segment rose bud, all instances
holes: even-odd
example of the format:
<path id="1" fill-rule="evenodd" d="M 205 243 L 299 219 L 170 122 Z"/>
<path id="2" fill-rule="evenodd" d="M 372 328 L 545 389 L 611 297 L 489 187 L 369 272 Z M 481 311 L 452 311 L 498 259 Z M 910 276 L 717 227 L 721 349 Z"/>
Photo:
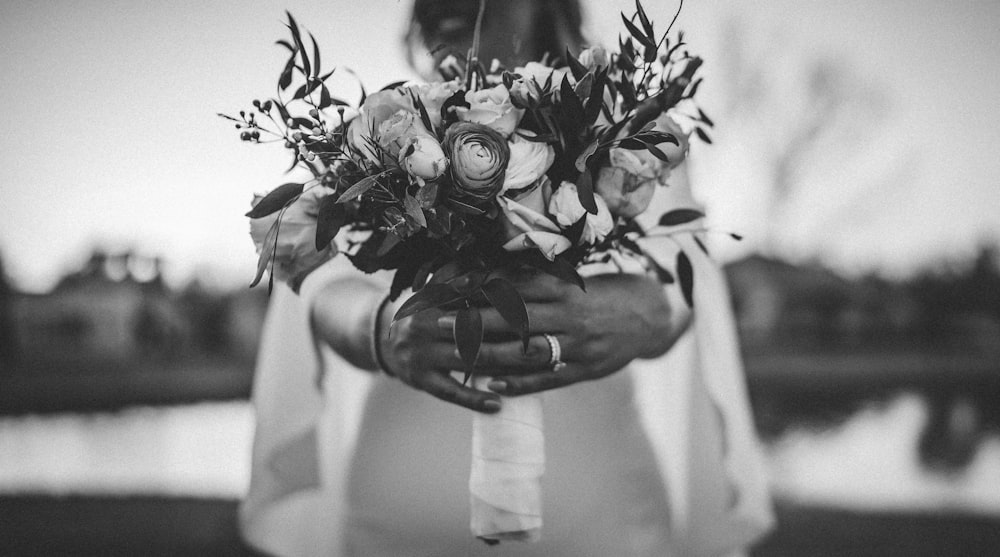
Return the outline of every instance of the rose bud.
<path id="1" fill-rule="evenodd" d="M 596 193 L 605 200 L 612 215 L 628 219 L 633 218 L 646 210 L 652 199 L 656 186 L 665 180 L 668 172 L 663 163 L 645 151 L 634 151 L 613 147 L 610 151 L 610 165 L 600 169 L 595 186 Z"/>
<path id="2" fill-rule="evenodd" d="M 510 94 L 507 88 L 502 84 L 491 88 L 478 91 L 470 91 L 465 94 L 465 101 L 470 104 L 470 108 L 460 107 L 456 110 L 460 121 L 471 122 L 486 125 L 503 135 L 504 138 L 508 137 L 514 132 L 524 113 L 523 109 L 517 108 L 512 104 Z"/>
<path id="3" fill-rule="evenodd" d="M 530 77 L 521 77 L 514 80 L 511 85 L 510 92 L 511 101 L 514 106 L 521 108 L 527 108 L 535 105 L 541 101 L 541 94 L 540 85 Z"/>
<path id="4" fill-rule="evenodd" d="M 538 179 L 546 173 L 553 163 L 555 158 L 555 152 L 552 146 L 545 143 L 533 141 L 521 136 L 520 133 L 535 135 L 531 132 L 523 131 L 512 136 L 508 143 L 510 151 L 510 159 L 507 167 L 504 184 L 501 193 L 511 190 L 522 190 L 533 184 L 537 183 Z"/>
<path id="5" fill-rule="evenodd" d="M 446 132 L 443 144 L 451 164 L 451 174 L 455 191 L 462 197 L 483 201 L 494 198 L 503 187 L 507 165 L 510 158 L 510 151 L 506 140 L 497 132 L 481 123 L 458 122 L 449 127 Z"/>
<path id="6" fill-rule="evenodd" d="M 434 180 L 442 176 L 448 167 L 448 159 L 436 139 L 428 135 L 419 135 L 409 139 L 409 146 L 399 153 L 399 163 L 409 175 L 415 178 L 418 182 Z"/>
<path id="7" fill-rule="evenodd" d="M 614 226 L 614 222 L 608 207 L 600 195 L 595 195 L 595 200 L 598 210 L 597 214 L 589 214 L 580 202 L 577 186 L 573 183 L 564 181 L 555 192 L 549 202 L 548 208 L 550 213 L 555 217 L 557 223 L 565 229 L 577 223 L 582 217 L 586 219 L 580 239 L 580 244 L 595 244 L 603 240 L 612 230 Z"/>

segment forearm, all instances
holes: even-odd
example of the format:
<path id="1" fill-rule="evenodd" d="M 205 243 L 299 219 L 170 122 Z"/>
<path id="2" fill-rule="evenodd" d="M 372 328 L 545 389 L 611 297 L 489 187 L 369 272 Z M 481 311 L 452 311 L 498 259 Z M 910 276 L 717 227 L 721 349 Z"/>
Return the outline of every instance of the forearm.
<path id="1" fill-rule="evenodd" d="M 376 323 L 375 311 L 386 295 L 385 287 L 379 283 L 363 277 L 352 277 L 335 280 L 326 285 L 313 299 L 311 310 L 311 317 L 314 334 L 333 349 L 337 354 L 356 367 L 368 370 L 377 370 L 379 366 L 374 357 L 372 339 Z"/>

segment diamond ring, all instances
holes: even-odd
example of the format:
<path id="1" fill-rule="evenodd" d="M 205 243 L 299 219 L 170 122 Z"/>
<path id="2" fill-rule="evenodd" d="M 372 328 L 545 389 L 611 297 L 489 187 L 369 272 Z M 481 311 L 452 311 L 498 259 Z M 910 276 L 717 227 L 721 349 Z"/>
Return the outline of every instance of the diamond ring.
<path id="1" fill-rule="evenodd" d="M 542 334 L 549 346 L 551 355 L 550 355 L 549 363 L 553 372 L 558 372 L 566 366 L 566 363 L 561 360 L 562 351 L 561 350 L 561 346 L 558 340 L 554 335 L 548 334 Z"/>

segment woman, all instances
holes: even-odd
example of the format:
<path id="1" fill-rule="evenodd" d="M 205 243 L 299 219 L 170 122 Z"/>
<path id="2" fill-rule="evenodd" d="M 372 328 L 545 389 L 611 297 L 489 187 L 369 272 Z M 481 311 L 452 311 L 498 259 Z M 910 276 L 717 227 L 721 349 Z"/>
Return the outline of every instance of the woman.
<path id="1" fill-rule="evenodd" d="M 747 407 L 737 348 L 721 275 L 688 235 L 677 237 L 695 263 L 695 314 L 692 321 L 676 285 L 662 285 L 646 275 L 604 275 L 587 278 L 587 293 L 543 275 L 523 274 L 511 276 L 528 305 L 534 337 L 526 355 L 514 341 L 505 341 L 503 320 L 492 311 L 483 311 L 487 338 L 480 356 L 481 374 L 496 374 L 487 392 L 468 388 L 452 378 L 449 371 L 460 367 L 451 339 L 452 315 L 430 310 L 398 323 L 388 334 L 393 305 L 384 303 L 387 277 L 363 277 L 339 257 L 305 281 L 300 298 L 277 286 L 265 328 L 254 394 L 258 419 L 251 490 L 241 512 L 242 528 L 250 544 L 279 555 L 723 555 L 742 550 L 769 526 L 771 518 Z M 541 542 L 487 547 L 468 534 L 468 487 L 471 411 L 497 412 L 506 396 L 545 391 L 546 471 L 543 481 L 545 524 Z M 483 20 L 481 58 L 498 58 L 510 67 L 581 42 L 579 5 L 569 0 L 494 2 Z M 448 51 L 441 44 L 462 50 L 469 46 L 478 2 L 417 0 L 408 41 L 414 66 L 433 67 Z M 678 182 L 659 189 L 653 214 L 694 204 L 681 172 Z M 555 336 L 567 367 L 551 372 L 551 348 L 541 333 Z M 679 247 L 667 242 L 652 248 L 653 256 L 668 266 Z M 434 56 L 412 53 L 423 48 Z"/>

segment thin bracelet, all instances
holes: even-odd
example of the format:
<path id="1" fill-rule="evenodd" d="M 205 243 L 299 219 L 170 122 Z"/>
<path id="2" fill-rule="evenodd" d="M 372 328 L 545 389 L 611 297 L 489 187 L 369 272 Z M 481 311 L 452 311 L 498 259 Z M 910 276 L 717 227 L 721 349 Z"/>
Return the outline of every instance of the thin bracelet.
<path id="1" fill-rule="evenodd" d="M 376 365 L 376 369 L 392 377 L 396 377 L 394 373 L 390 371 L 383 358 L 380 347 L 381 315 L 385 307 L 390 302 L 390 297 L 387 293 L 376 305 L 371 321 L 372 324 L 370 349 L 372 359 Z"/>

